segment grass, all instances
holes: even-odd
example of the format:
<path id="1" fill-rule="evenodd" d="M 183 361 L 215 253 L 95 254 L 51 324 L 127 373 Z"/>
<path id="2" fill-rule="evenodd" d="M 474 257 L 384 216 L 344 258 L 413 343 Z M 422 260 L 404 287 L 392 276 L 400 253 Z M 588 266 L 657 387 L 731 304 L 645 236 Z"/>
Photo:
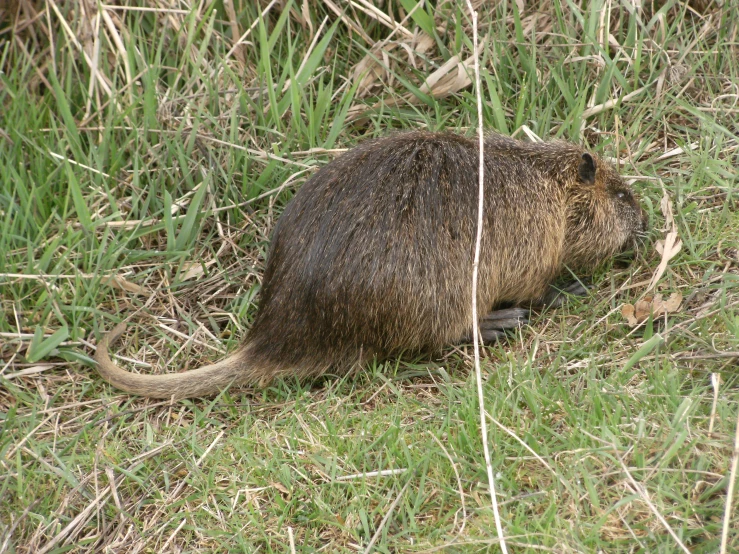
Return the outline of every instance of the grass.
<path id="1" fill-rule="evenodd" d="M 19 1 L 0 9 L 0 552 L 263 552 L 364 551 L 372 541 L 375 552 L 498 552 L 485 472 L 470 347 L 451 348 L 437 359 L 393 360 L 348 377 L 312 383 L 281 382 L 263 391 L 225 391 L 217 398 L 168 403 L 127 396 L 103 383 L 89 358 L 101 333 L 125 317 L 133 322 L 117 352 L 128 369 L 151 373 L 192 368 L 234 349 L 251 324 L 271 231 L 285 204 L 310 174 L 351 145 L 394 129 L 429 128 L 474 133 L 477 115 L 471 78 L 471 30 L 461 2 L 434 9 L 411 0 L 387 1 L 374 10 L 364 2 L 213 2 L 189 9 L 149 0 L 147 10 L 83 3 Z M 631 261 L 619 259 L 595 272 L 593 294 L 539 317 L 509 341 L 486 349 L 484 390 L 501 513 L 510 548 L 518 552 L 679 552 L 680 548 L 657 514 L 691 552 L 718 552 L 723 526 L 728 526 L 727 552 L 739 551 L 739 520 L 734 509 L 725 514 L 737 415 L 739 331 L 739 217 L 737 213 L 738 22 L 727 2 L 628 2 L 526 2 L 522 14 L 510 3 L 486 3 L 480 7 L 485 125 L 509 134 L 568 138 L 621 161 L 650 215 L 652 237 Z M 619 309 L 640 299 L 662 258 L 654 245 L 670 230 L 661 204 L 670 205 L 683 249 L 669 262 L 655 292 L 683 295 L 680 309 L 630 329 Z M 637 354 L 657 333 L 665 339 L 658 348 Z"/>

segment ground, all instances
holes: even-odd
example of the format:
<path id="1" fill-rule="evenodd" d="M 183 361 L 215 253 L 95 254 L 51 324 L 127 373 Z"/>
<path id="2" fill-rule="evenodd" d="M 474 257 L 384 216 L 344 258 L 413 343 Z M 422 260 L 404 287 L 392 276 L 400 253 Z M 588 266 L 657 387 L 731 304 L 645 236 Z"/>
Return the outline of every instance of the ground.
<path id="1" fill-rule="evenodd" d="M 465 3 L 330 1 L 119 2 L 12 0 L 0 10 L 0 552 L 458 552 L 499 551 L 485 467 L 471 347 L 451 347 L 440 356 L 373 364 L 352 375 L 313 382 L 280 382 L 263 391 L 228 390 L 216 398 L 169 402 L 133 397 L 106 385 L 96 373 L 90 356 L 103 332 L 125 318 L 131 325 L 115 351 L 122 366 L 143 373 L 186 370 L 233 351 L 254 317 L 270 234 L 286 203 L 312 173 L 358 142 L 399 129 L 446 129 L 474 136 L 477 124 L 471 22 Z M 539 1 L 473 2 L 478 9 L 484 126 L 522 139 L 566 137 L 616 161 L 650 215 L 650 237 L 629 257 L 616 259 L 594 272 L 592 294 L 537 317 L 510 338 L 483 351 L 483 388 L 498 503 L 510 552 L 739 552 L 739 517 L 731 506 L 738 407 L 739 306 L 738 195 L 739 25 L 732 2 Z"/>

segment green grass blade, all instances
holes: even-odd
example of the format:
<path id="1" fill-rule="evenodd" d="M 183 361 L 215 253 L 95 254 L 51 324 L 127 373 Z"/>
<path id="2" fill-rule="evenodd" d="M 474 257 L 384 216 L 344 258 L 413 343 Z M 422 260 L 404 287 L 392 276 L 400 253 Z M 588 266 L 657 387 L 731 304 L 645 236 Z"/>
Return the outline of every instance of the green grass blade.
<path id="1" fill-rule="evenodd" d="M 26 354 L 26 358 L 29 363 L 34 363 L 46 357 L 54 350 L 59 347 L 61 343 L 68 339 L 69 335 L 69 330 L 67 326 L 63 326 L 48 337 L 44 338 L 42 326 L 37 326 L 34 335 L 33 339 Z"/>

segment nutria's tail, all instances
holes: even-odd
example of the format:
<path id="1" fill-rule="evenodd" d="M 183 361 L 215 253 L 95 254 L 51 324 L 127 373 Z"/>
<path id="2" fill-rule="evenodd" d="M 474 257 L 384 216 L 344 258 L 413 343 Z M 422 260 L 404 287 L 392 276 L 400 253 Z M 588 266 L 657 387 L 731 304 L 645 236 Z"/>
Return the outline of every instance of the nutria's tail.
<path id="1" fill-rule="evenodd" d="M 153 398 L 181 398 L 210 396 L 218 393 L 233 383 L 245 384 L 251 373 L 246 367 L 245 361 L 246 355 L 244 350 L 240 349 L 229 357 L 215 364 L 180 373 L 153 375 L 140 375 L 126 371 L 114 364 L 108 355 L 108 349 L 125 330 L 126 324 L 120 323 L 99 342 L 94 358 L 97 363 L 97 370 L 106 381 L 118 388 L 127 392 Z"/>

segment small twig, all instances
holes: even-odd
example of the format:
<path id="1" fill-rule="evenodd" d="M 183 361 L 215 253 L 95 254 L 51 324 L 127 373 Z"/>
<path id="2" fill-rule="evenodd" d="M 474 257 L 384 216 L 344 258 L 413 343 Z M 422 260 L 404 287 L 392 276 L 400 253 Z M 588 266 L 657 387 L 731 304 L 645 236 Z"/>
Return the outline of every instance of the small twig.
<path id="1" fill-rule="evenodd" d="M 462 510 L 463 514 L 462 523 L 457 534 L 457 536 L 461 535 L 465 527 L 467 519 L 467 515 L 465 503 L 463 487 L 459 473 L 455 464 L 449 453 L 440 440 L 432 433 L 430 433 L 431 436 L 442 449 L 449 460 L 456 477 Z M 456 519 L 456 513 L 455 515 L 455 521 Z"/>
<path id="2" fill-rule="evenodd" d="M 732 358 L 739 358 L 739 351 L 733 351 L 729 352 L 718 352 L 711 354 L 703 354 L 688 356 L 676 356 L 678 359 L 683 360 L 711 359 Z"/>
<path id="3" fill-rule="evenodd" d="M 687 554 L 691 554 L 690 552 L 668 523 L 650 500 L 648 493 L 633 477 L 616 450 L 616 456 L 623 471 L 631 483 L 634 490 L 641 498 L 643 500 L 672 537 L 678 546 Z"/>
<path id="4" fill-rule="evenodd" d="M 334 481 L 346 481 L 361 478 L 377 477 L 397 475 L 401 474 L 407 471 L 407 468 L 397 468 L 399 469 L 394 469 L 375 471 L 368 472 L 348 475 L 336 477 Z"/>
<path id="5" fill-rule="evenodd" d="M 216 214 L 222 211 L 234 209 L 234 208 L 246 206 L 266 197 L 279 194 L 284 189 L 293 183 L 297 177 L 306 172 L 313 170 L 315 168 L 311 167 L 310 168 L 301 170 L 293 174 L 289 177 L 279 186 L 273 189 L 271 189 L 253 198 L 239 203 L 218 207 L 211 210 L 211 214 Z"/>
<path id="6" fill-rule="evenodd" d="M 95 84 L 97 77 L 99 61 L 100 41 L 100 11 L 99 9 L 94 18 L 93 45 L 93 54 L 90 68 L 91 70 L 90 78 L 88 86 L 88 97 L 86 101 L 84 119 L 87 119 L 90 115 L 92 105 L 92 101 L 94 97 Z"/>
<path id="7" fill-rule="evenodd" d="M 54 414 L 51 414 L 40 423 L 12 448 L 4 455 L 5 459 L 9 461 L 12 459 L 15 453 L 19 449 L 25 444 L 27 440 L 33 436 L 39 429 L 51 420 L 54 416 Z"/>
<path id="8" fill-rule="evenodd" d="M 234 40 L 240 36 L 240 30 L 236 12 L 233 5 L 233 0 L 224 0 L 223 2 L 224 8 L 228 17 L 228 23 L 231 30 L 232 40 Z M 245 65 L 246 61 L 245 61 L 243 45 L 240 45 L 234 49 L 234 56 L 242 67 Z"/>
<path id="9" fill-rule="evenodd" d="M 100 71 L 95 71 L 93 63 L 89 56 L 79 41 L 63 15 L 54 0 L 48 0 L 47 5 L 50 5 L 58 19 L 63 31 L 70 43 L 74 45 L 84 58 L 88 66 L 93 72 L 97 79 L 99 85 L 108 96 L 112 98 L 114 95 L 108 82 L 104 75 Z"/>
<path id="10" fill-rule="evenodd" d="M 731 517 L 731 507 L 735 486 L 737 470 L 739 463 L 739 418 L 738 416 L 736 426 L 734 448 L 732 459 L 731 471 L 730 471 L 723 525 L 721 545 L 720 550 L 720 554 L 726 554 L 727 550 L 728 535 Z"/>
<path id="11" fill-rule="evenodd" d="M 294 75 L 296 76 L 300 75 L 305 66 L 319 39 L 328 21 L 328 16 L 325 16 L 318 30 L 315 34 L 306 52 L 300 65 Z M 291 79 L 287 79 L 283 87 L 282 92 L 283 94 L 290 88 L 292 80 Z"/>
<path id="12" fill-rule="evenodd" d="M 278 3 L 278 0 L 272 0 L 265 8 L 260 14 L 260 16 L 256 18 L 252 24 L 237 41 L 236 40 L 230 50 L 226 53 L 223 59 L 224 62 L 234 54 L 238 48 L 249 35 L 253 30 L 266 15 L 273 6 Z M 215 71 L 212 76 L 215 77 Z"/>
<path id="13" fill-rule="evenodd" d="M 364 551 L 364 554 L 369 554 L 395 508 L 403 496 L 412 481 L 408 480 L 398 495 L 388 509 L 385 515 L 381 521 L 375 533 Z"/>
<path id="14" fill-rule="evenodd" d="M 288 537 L 290 548 L 290 550 L 291 554 L 296 554 L 296 550 L 293 531 L 292 527 L 288 526 L 287 529 L 288 533 Z"/>
<path id="15" fill-rule="evenodd" d="M 123 89 L 118 91 L 119 94 L 125 93 L 128 94 L 129 101 L 134 105 L 135 101 L 133 86 L 136 80 L 132 75 L 129 60 L 129 55 L 122 38 L 112 18 L 107 9 L 101 6 L 100 10 L 103 20 L 108 31 L 108 35 L 118 51 L 118 58 L 123 66 L 126 79 L 126 84 Z M 99 108 L 97 113 L 101 113 L 101 108 Z M 89 119 L 85 116 L 84 120 Z M 125 29 L 122 24 L 121 27 Z"/>
<path id="16" fill-rule="evenodd" d="M 367 44 L 373 44 L 373 40 L 369 37 L 363 29 L 346 16 L 344 10 L 342 10 L 330 0 L 323 0 L 326 5 L 338 16 L 341 21 L 345 23 L 350 30 L 357 33 Z"/>
<path id="17" fill-rule="evenodd" d="M 720 373 L 711 373 L 711 381 L 713 389 L 713 398 L 710 417 L 709 423 L 708 436 L 712 438 L 713 429 L 715 421 L 717 406 L 720 384 Z"/>
<path id="18" fill-rule="evenodd" d="M 168 546 L 173 540 L 177 534 L 185 524 L 187 521 L 186 517 L 182 519 L 182 520 L 175 530 L 171 533 L 169 537 L 161 549 L 161 551 L 166 551 Z"/>
<path id="19" fill-rule="evenodd" d="M 208 447 L 198 460 L 196 461 L 195 466 L 199 467 L 203 461 L 215 446 L 221 438 L 225 433 L 225 431 L 221 431 Z M 182 478 L 182 479 L 178 485 L 175 489 L 169 496 L 170 499 L 175 499 L 182 490 L 186 484 L 186 478 Z M 189 474 L 192 472 L 188 472 L 188 476 Z"/>
<path id="20" fill-rule="evenodd" d="M 537 453 L 521 438 L 508 428 L 496 420 L 492 415 L 488 414 L 488 416 L 492 422 L 522 445 L 525 449 L 531 453 L 533 457 L 537 460 L 556 477 L 565 488 L 576 498 L 576 494 L 571 489 L 568 483 Z"/>
<path id="21" fill-rule="evenodd" d="M 0 376 L 9 381 L 17 378 L 26 376 L 33 375 L 44 372 L 60 365 L 66 365 L 64 364 L 37 364 L 12 373 L 3 374 L 1 369 L 0 371 Z M 60 343 L 60 345 L 64 345 L 64 343 Z M 68 341 L 67 344 L 71 344 Z"/>
<path id="22" fill-rule="evenodd" d="M 123 506 L 121 502 L 118 494 L 116 481 L 114 473 L 112 467 L 108 467 L 105 469 L 105 473 L 111 488 L 111 495 L 113 499 L 115 505 L 122 517 L 125 519 L 124 510 Z"/>
<path id="23" fill-rule="evenodd" d="M 80 163 L 70 159 L 67 157 L 54 152 L 48 149 L 48 153 L 53 157 L 60 160 L 65 161 L 71 164 L 82 168 L 110 179 L 110 175 L 107 174 L 89 166 Z"/>
<path id="24" fill-rule="evenodd" d="M 183 10 L 171 8 L 148 7 L 132 6 L 120 6 L 101 3 L 100 6 L 102 9 L 114 11 L 126 11 L 145 12 L 160 13 L 184 15 L 190 15 L 192 10 Z"/>
<path id="25" fill-rule="evenodd" d="M 466 546 L 489 546 L 498 545 L 500 542 L 498 538 L 492 539 L 480 539 L 446 543 L 427 549 L 416 551 L 416 554 L 431 554 L 436 552 L 449 551 L 452 544 L 460 552 L 459 547 Z M 545 546 L 515 541 L 511 540 L 513 538 L 531 538 L 531 534 L 526 535 L 513 535 L 508 537 L 508 544 L 519 547 L 521 552 L 532 551 L 555 552 L 560 552 L 552 548 Z M 471 549 L 467 549 L 463 551 L 466 551 Z"/>
<path id="26" fill-rule="evenodd" d="M 656 286 L 666 270 L 669 262 L 680 251 L 683 243 L 679 237 L 677 225 L 675 221 L 673 213 L 672 202 L 667 191 L 661 180 L 660 182 L 663 192 L 663 195 L 660 204 L 661 210 L 665 218 L 665 225 L 667 232 L 662 243 L 661 261 L 658 267 L 655 271 L 649 284 L 640 297 L 642 298 L 652 289 Z"/>
<path id="27" fill-rule="evenodd" d="M 581 117 L 583 121 L 592 116 L 600 113 L 604 111 L 615 107 L 620 103 L 624 103 L 639 95 L 654 84 L 658 80 L 655 80 L 650 83 L 622 97 L 610 100 L 592 107 L 583 111 Z"/>
<path id="28" fill-rule="evenodd" d="M 92 511 L 99 508 L 99 503 L 110 494 L 111 487 L 107 486 L 99 493 L 97 497 L 82 510 L 77 516 L 72 519 L 70 523 L 66 526 L 49 542 L 41 549 L 37 552 L 40 554 L 44 554 L 49 551 L 74 530 L 79 525 L 83 522 Z"/>
<path id="29" fill-rule="evenodd" d="M 0 535 L 0 539 L 2 539 L 2 543 L 0 543 L 0 552 L 4 553 L 10 551 L 8 548 L 11 539 L 16 529 L 20 524 L 37 505 L 42 498 L 38 498 L 30 503 L 24 510 L 22 514 L 15 519 L 10 527 L 4 529 L 2 535 Z"/>
<path id="30" fill-rule="evenodd" d="M 657 158 L 656 161 L 660 161 L 669 158 L 678 156 L 686 152 L 687 147 L 687 151 L 691 151 L 696 150 L 700 145 L 696 142 L 689 145 L 685 148 L 681 147 L 677 147 L 670 150 L 664 153 Z"/>

